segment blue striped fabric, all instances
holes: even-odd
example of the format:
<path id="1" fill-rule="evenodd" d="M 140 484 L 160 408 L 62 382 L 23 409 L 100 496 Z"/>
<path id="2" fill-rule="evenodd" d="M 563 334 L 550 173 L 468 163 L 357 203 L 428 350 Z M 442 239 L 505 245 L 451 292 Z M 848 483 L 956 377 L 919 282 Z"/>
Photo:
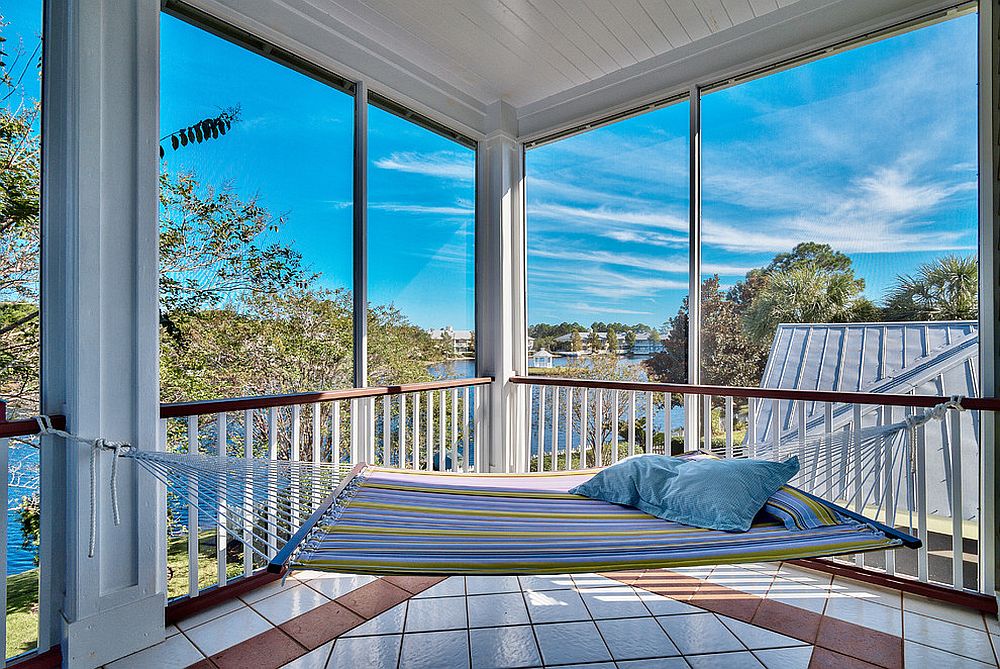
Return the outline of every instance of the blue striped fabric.
<path id="1" fill-rule="evenodd" d="M 591 476 L 595 471 L 521 476 L 447 474 L 368 468 L 349 486 L 292 559 L 291 568 L 379 574 L 534 574 L 602 571 L 788 559 L 863 552 L 897 546 L 900 542 L 865 524 L 845 519 L 836 525 L 807 530 L 789 530 L 776 521 L 760 522 L 742 534 L 696 528 L 652 517 L 637 510 L 568 494 L 568 490 Z"/>
<path id="2" fill-rule="evenodd" d="M 764 511 L 782 521 L 788 530 L 806 530 L 841 524 L 841 516 L 832 509 L 805 495 L 801 491 L 786 485 L 770 497 L 764 507 Z"/>

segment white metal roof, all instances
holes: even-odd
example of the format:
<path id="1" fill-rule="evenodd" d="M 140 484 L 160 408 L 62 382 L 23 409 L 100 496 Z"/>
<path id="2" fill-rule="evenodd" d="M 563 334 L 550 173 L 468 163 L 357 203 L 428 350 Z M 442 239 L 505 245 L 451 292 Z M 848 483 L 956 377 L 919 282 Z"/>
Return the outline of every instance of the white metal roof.
<path id="1" fill-rule="evenodd" d="M 767 388 L 853 392 L 978 396 L 978 324 L 973 321 L 940 322 L 816 324 L 783 324 L 778 326 L 761 385 Z M 940 424 L 927 431 L 927 470 L 929 512 L 938 515 L 948 516 L 951 458 L 945 426 Z M 962 465 L 964 518 L 974 519 L 978 512 L 979 448 L 978 439 L 979 417 L 978 412 L 967 412 L 962 415 Z M 774 439 L 773 401 L 763 401 L 756 416 L 757 443 L 769 443 Z M 823 402 L 805 402 L 807 434 L 815 435 L 826 431 Z M 800 419 L 794 402 L 782 402 L 780 415 L 782 439 L 797 431 Z M 832 429 L 841 430 L 853 421 L 853 405 L 837 404 L 834 408 Z M 878 419 L 879 407 L 864 406 L 864 425 L 873 425 Z M 903 408 L 895 407 L 883 419 L 887 423 L 903 420 Z"/>

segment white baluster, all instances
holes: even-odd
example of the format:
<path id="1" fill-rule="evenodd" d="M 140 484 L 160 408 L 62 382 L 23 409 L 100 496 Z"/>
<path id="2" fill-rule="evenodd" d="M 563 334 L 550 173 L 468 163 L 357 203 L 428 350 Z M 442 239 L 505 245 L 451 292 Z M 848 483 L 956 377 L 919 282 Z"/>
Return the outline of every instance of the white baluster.
<path id="1" fill-rule="evenodd" d="M 199 545 L 200 541 L 199 512 L 199 493 L 197 480 L 196 476 L 188 476 L 188 495 L 189 500 L 188 511 L 188 557 L 189 579 L 188 586 L 189 596 L 197 596 L 199 592 Z M 189 416 L 187 422 L 188 430 L 188 455 L 199 455 L 199 416 Z"/>
<path id="2" fill-rule="evenodd" d="M 952 547 L 953 587 L 960 589 L 964 587 L 964 574 L 963 519 L 964 507 L 963 509 L 962 468 L 961 413 L 957 411 L 949 411 L 948 416 L 950 420 L 950 437 L 949 441 L 951 460 L 951 489 Z"/>
<path id="3" fill-rule="evenodd" d="M 458 416 L 458 394 L 457 389 L 452 388 L 450 393 L 451 407 L 450 417 L 451 437 L 451 455 L 452 462 L 451 471 L 455 472 L 459 471 L 458 460 L 458 424 L 457 420 Z"/>
<path id="4" fill-rule="evenodd" d="M 628 391 L 629 397 L 628 431 L 627 433 L 628 441 L 628 452 L 629 456 L 635 456 L 635 440 L 636 402 L 635 391 Z"/>
<path id="5" fill-rule="evenodd" d="M 216 538 L 217 579 L 220 586 L 226 585 L 227 579 L 227 555 L 226 551 L 227 539 L 227 534 L 225 530 L 227 512 L 226 501 L 227 489 L 224 476 L 220 475 L 218 496 Z M 217 456 L 220 461 L 221 471 L 225 471 L 225 459 L 227 455 L 227 414 L 222 412 L 217 415 Z"/>
<path id="6" fill-rule="evenodd" d="M 245 484 L 243 534 L 245 545 L 243 550 L 244 562 L 244 577 L 253 574 L 253 553 L 247 546 L 252 544 L 254 538 L 252 528 L 248 520 L 253 517 L 253 470 L 248 467 L 247 478 Z M 251 408 L 244 411 L 244 458 L 249 466 L 253 459 L 254 437 L 254 412 Z"/>
<path id="7" fill-rule="evenodd" d="M 730 459 L 734 458 L 733 447 L 734 408 L 734 400 L 732 396 L 725 396 L 725 415 L 724 419 L 725 439 L 725 458 Z"/>

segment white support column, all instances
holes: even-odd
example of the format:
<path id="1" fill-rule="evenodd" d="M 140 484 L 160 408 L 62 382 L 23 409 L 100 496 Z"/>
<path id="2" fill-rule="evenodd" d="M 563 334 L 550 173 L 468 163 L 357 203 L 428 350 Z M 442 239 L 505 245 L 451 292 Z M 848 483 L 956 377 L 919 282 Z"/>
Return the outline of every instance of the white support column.
<path id="1" fill-rule="evenodd" d="M 997 336 L 1000 323 L 1000 187 L 998 180 L 1000 165 L 1000 116 L 996 111 L 1000 102 L 1000 1 L 980 2 L 979 116 L 980 120 L 980 243 L 979 247 L 980 315 L 979 331 L 980 337 L 981 395 L 997 397 L 1000 392 L 998 365 L 1000 361 L 1000 341 Z M 997 559 L 997 547 L 1000 543 L 1000 527 L 996 522 L 996 512 L 1000 499 L 996 483 L 1000 475 L 1000 461 L 996 456 L 996 437 L 1000 432 L 1000 412 L 984 413 L 981 422 L 980 447 L 980 591 L 992 594 L 1000 578 L 1000 563 Z"/>
<path id="2" fill-rule="evenodd" d="M 687 383 L 697 385 L 701 383 L 701 262 L 701 134 L 700 89 L 694 85 L 689 92 L 689 233 L 689 289 L 688 302 Z M 696 448 L 699 424 L 700 405 L 693 396 L 687 395 L 684 402 L 685 416 L 685 449 Z M 710 416 L 704 416 L 703 421 L 710 421 Z"/>
<path id="3" fill-rule="evenodd" d="M 485 471 L 523 470 L 527 463 L 528 438 L 526 400 L 529 388 L 509 383 L 509 377 L 525 373 L 527 366 L 526 339 L 526 297 L 523 189 L 523 147 L 517 140 L 517 126 L 514 108 L 502 100 L 490 108 L 487 137 L 479 145 L 477 172 L 478 176 L 476 251 L 477 283 L 477 356 L 479 373 L 495 377 L 496 381 L 484 393 L 488 451 Z"/>
<path id="4" fill-rule="evenodd" d="M 158 102 L 159 0 L 64 0 L 47 3 L 45 34 L 42 292 L 42 410 L 67 415 L 69 430 L 80 435 L 128 441 L 142 449 L 158 449 Z M 94 558 L 88 557 L 90 512 L 89 453 L 78 445 L 44 438 L 42 449 L 41 649 L 61 641 L 65 666 L 95 667 L 163 640 L 165 593 L 165 501 L 153 479 L 129 462 L 120 463 L 118 482 L 121 525 L 113 525 L 108 481 L 111 455 L 102 453 L 96 493 L 98 531 Z"/>

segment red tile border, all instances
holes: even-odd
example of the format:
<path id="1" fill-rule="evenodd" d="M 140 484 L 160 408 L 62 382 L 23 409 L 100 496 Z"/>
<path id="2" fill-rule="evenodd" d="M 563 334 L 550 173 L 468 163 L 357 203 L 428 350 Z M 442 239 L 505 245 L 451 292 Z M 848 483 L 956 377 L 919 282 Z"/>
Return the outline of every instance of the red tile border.
<path id="1" fill-rule="evenodd" d="M 233 646 L 212 656 L 210 660 L 219 669 L 277 669 L 306 653 L 301 645 L 280 629 L 274 628 Z"/>
<path id="2" fill-rule="evenodd" d="M 388 577 L 373 581 L 265 632 L 189 666 L 188 669 L 263 669 L 280 667 L 337 638 L 345 632 L 409 599 L 444 579 L 439 577 Z"/>
<path id="3" fill-rule="evenodd" d="M 886 669 L 895 669 L 903 667 L 903 643 L 900 637 L 820 614 L 813 611 L 731 588 L 723 585 L 664 570 L 647 570 L 638 576 L 633 573 L 604 573 L 606 577 L 719 614 L 738 619 L 756 626 L 806 642 L 815 647 L 809 669 L 821 669 L 837 667 L 882 667 Z"/>
<path id="4" fill-rule="evenodd" d="M 310 651 L 322 645 L 366 621 L 349 609 L 335 601 L 315 608 L 279 626 L 281 630 Z"/>

